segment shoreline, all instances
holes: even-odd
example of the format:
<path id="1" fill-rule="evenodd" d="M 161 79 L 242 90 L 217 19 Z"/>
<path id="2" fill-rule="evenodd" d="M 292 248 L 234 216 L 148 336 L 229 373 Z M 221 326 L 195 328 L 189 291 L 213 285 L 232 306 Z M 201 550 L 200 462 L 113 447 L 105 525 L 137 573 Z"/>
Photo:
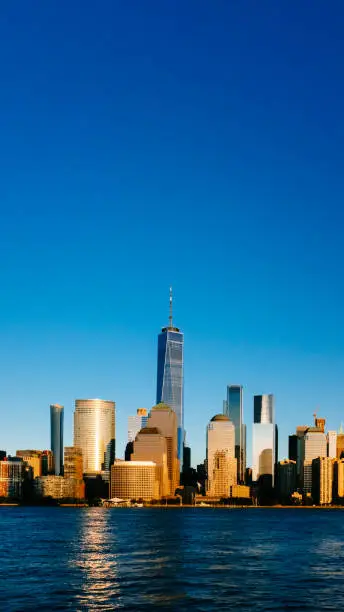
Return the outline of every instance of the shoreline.
<path id="1" fill-rule="evenodd" d="M 90 506 L 86 504 L 65 504 L 48 506 L 50 505 L 23 505 L 19 503 L 0 503 L 0 508 L 39 508 L 52 508 L 57 509 L 62 508 L 73 508 L 77 509 L 94 508 L 108 510 L 126 509 L 127 510 L 162 509 L 166 510 L 173 509 L 181 510 L 186 509 L 198 509 L 202 510 L 206 509 L 217 510 L 273 510 L 344 510 L 344 506 L 339 505 L 327 506 L 323 505 L 305 506 L 283 506 L 279 505 L 273 506 L 244 506 L 196 505 L 167 505 L 163 504 L 145 505 L 141 507 L 120 505 L 116 506 Z"/>

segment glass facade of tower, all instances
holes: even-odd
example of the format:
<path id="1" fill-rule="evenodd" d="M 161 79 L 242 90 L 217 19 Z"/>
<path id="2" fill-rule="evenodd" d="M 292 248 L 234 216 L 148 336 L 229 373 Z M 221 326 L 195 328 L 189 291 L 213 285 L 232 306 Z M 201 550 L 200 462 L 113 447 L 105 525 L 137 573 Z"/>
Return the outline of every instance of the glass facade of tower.
<path id="1" fill-rule="evenodd" d="M 54 470 L 54 474 L 58 476 L 63 475 L 63 453 L 64 449 L 63 444 L 63 436 L 64 414 L 64 407 L 60 405 L 56 404 L 50 406 L 50 413 L 51 435 L 51 451 L 53 452 Z"/>
<path id="2" fill-rule="evenodd" d="M 246 427 L 243 423 L 243 388 L 239 385 L 231 385 L 227 387 L 227 399 L 223 405 L 225 415 L 233 422 L 235 429 L 235 457 L 237 460 L 238 478 L 238 482 L 244 482 L 246 466 Z"/>
<path id="3" fill-rule="evenodd" d="M 177 416 L 178 430 L 178 458 L 182 465 L 183 457 L 184 429 L 183 390 L 183 359 L 184 337 L 178 328 L 171 327 L 169 328 L 163 328 L 162 332 L 158 337 L 157 389 L 157 404 L 164 403 L 174 410 Z"/>
<path id="4" fill-rule="evenodd" d="M 252 472 L 253 480 L 257 481 L 260 477 L 270 475 L 272 482 L 274 486 L 275 464 L 277 460 L 277 429 L 275 425 L 274 404 L 274 395 L 262 395 L 254 397 L 254 419 L 252 436 L 253 448 L 253 452 L 252 461 L 253 459 Z"/>
<path id="5" fill-rule="evenodd" d="M 103 470 L 108 471 L 115 458 L 115 402 L 98 399 L 80 399 L 75 401 L 74 424 L 74 446 L 81 448 L 83 459 L 83 469 L 85 473 L 99 472 Z"/>

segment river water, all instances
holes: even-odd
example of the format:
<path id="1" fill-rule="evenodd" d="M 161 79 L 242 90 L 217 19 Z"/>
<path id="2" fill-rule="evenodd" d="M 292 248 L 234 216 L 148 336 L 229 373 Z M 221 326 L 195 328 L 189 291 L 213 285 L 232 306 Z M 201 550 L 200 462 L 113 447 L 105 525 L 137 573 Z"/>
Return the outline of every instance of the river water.
<path id="1" fill-rule="evenodd" d="M 248 509 L 173 508 L 161 509 L 47 508 L 2 508 L 0 512 L 0 612 L 11 612 L 63 610 L 81 611 L 96 610 L 240 610 L 244 611 L 283 610 L 342 610 L 344 605 L 344 511 L 308 509 Z"/>

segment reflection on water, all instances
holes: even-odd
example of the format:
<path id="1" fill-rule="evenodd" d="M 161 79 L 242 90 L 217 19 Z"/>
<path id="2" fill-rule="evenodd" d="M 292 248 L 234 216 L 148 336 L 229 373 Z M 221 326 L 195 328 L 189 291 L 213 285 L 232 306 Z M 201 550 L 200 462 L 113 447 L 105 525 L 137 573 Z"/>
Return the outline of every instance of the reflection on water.
<path id="1" fill-rule="evenodd" d="M 86 509 L 26 508 L 22 509 L 0 509 L 0 612 L 19 612 L 62 610 L 75 612 L 93 610 L 139 610 L 208 611 L 221 609 L 257 612 L 268 610 L 338 610 L 344 607 L 343 575 L 344 559 L 344 513 L 340 511 L 265 510 L 175 509 Z"/>
<path id="2" fill-rule="evenodd" d="M 72 567 L 80 570 L 82 575 L 80 592 L 75 595 L 77 605 L 88 610 L 105 609 L 108 604 L 110 609 L 116 607 L 116 599 L 119 595 L 118 566 L 115 549 L 116 541 L 109 526 L 109 513 L 96 508 L 83 513 L 79 532 L 74 543 L 74 554 L 69 562 Z"/>

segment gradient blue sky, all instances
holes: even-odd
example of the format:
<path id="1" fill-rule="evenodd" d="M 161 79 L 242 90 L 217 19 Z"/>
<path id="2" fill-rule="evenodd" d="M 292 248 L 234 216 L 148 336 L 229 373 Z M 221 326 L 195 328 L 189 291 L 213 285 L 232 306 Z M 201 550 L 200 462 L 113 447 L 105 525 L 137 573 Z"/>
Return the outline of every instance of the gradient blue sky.
<path id="1" fill-rule="evenodd" d="M 185 422 L 195 464 L 205 457 L 205 425 L 221 409 L 227 383 L 242 383 L 245 388 L 245 420 L 248 425 L 249 461 L 253 394 L 274 392 L 280 436 L 280 458 L 287 454 L 287 437 L 298 424 L 310 423 L 315 408 L 336 429 L 344 418 L 343 238 L 344 42 L 344 4 L 340 2 L 249 0 L 244 2 L 172 1 L 48 1 L 6 1 L 0 7 L 0 206 L 1 210 L 0 275 L 0 449 L 49 447 L 49 403 L 65 404 L 65 444 L 72 443 L 73 399 L 80 397 L 100 397 L 117 401 L 117 454 L 123 454 L 128 418 L 140 406 L 150 407 L 155 402 L 157 334 L 168 318 L 168 287 L 173 284 L 175 296 L 175 321 L 185 332 Z"/>

